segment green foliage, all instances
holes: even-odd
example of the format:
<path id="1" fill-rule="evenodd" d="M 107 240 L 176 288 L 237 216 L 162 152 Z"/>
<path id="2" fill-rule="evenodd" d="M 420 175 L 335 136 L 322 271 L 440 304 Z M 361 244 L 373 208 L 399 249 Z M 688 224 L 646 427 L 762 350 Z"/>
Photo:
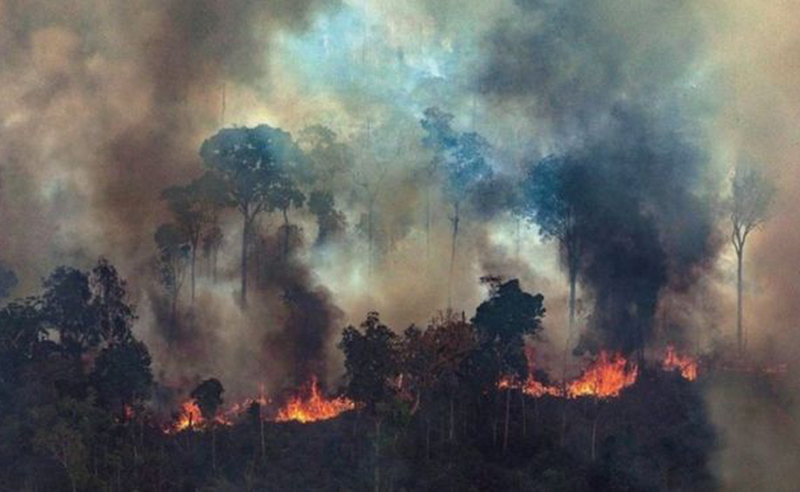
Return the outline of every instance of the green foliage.
<path id="1" fill-rule="evenodd" d="M 254 215 L 265 209 L 270 196 L 281 181 L 293 169 L 303 168 L 306 158 L 301 150 L 295 143 L 288 132 L 264 124 L 253 128 L 232 128 L 220 130 L 217 134 L 203 142 L 200 153 L 207 168 L 215 173 L 226 183 L 229 199 L 245 215 Z"/>
<path id="2" fill-rule="evenodd" d="M 379 408 L 392 400 L 396 393 L 395 382 L 400 370 L 399 364 L 400 356 L 397 335 L 380 322 L 378 313 L 370 312 L 365 321 L 361 324 L 360 329 L 350 326 L 344 329 L 339 346 L 344 353 L 347 385 L 346 390 L 347 397 L 364 404 L 370 412 L 375 413 Z"/>

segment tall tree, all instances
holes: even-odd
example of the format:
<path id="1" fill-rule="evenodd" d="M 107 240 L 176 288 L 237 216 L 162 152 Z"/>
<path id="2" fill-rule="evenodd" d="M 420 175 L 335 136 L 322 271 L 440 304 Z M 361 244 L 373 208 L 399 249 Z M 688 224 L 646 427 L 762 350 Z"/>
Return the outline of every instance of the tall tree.
<path id="1" fill-rule="evenodd" d="M 188 240 L 182 230 L 174 224 L 162 224 L 155 233 L 155 241 L 159 250 L 158 264 L 161 282 L 170 297 L 172 322 L 175 323 L 177 314 L 177 302 L 185 277 L 190 248 Z"/>
<path id="2" fill-rule="evenodd" d="M 535 163 L 528 171 L 516 211 L 530 221 L 538 226 L 540 233 L 544 239 L 554 239 L 558 241 L 562 261 L 567 270 L 569 286 L 569 309 L 568 340 L 574 335 L 576 312 L 576 287 L 581 259 L 581 240 L 578 227 L 579 211 L 575 205 L 574 192 L 577 185 L 578 166 L 568 158 L 549 156 Z"/>
<path id="3" fill-rule="evenodd" d="M 421 124 L 428 134 L 424 142 L 426 146 L 434 151 L 434 162 L 442 166 L 445 177 L 444 193 L 454 211 L 450 218 L 452 226 L 451 249 L 448 288 L 448 301 L 450 305 L 452 279 L 456 256 L 457 244 L 461 215 L 461 206 L 478 183 L 492 175 L 492 171 L 486 160 L 485 156 L 489 148 L 488 142 L 480 135 L 474 132 L 462 133 L 454 132 L 450 126 L 453 116 L 436 108 L 430 108 L 426 110 Z"/>
<path id="4" fill-rule="evenodd" d="M 533 295 L 523 291 L 519 285 L 519 281 L 515 279 L 503 282 L 498 278 L 491 277 L 484 280 L 490 285 L 490 297 L 477 308 L 475 316 L 472 321 L 478 330 L 480 349 L 486 355 L 487 369 L 493 387 L 497 387 L 500 377 L 511 376 L 523 381 L 527 378 L 528 365 L 524 350 L 525 344 L 524 339 L 525 335 L 536 335 L 542 328 L 541 320 L 545 314 L 542 294 Z M 503 450 L 508 449 L 510 389 L 506 389 L 506 399 Z"/>
<path id="5" fill-rule="evenodd" d="M 359 329 L 352 326 L 345 328 L 339 346 L 345 354 L 345 365 L 346 393 L 348 397 L 362 404 L 373 418 L 375 426 L 375 453 L 374 486 L 375 492 L 379 490 L 381 481 L 380 472 L 380 452 L 381 428 L 385 412 L 390 410 L 397 392 L 396 380 L 400 373 L 401 354 L 397 335 L 380 321 L 378 313 L 371 311 Z"/>
<path id="6" fill-rule="evenodd" d="M 730 215 L 732 226 L 731 240 L 737 257 L 737 323 L 736 327 L 737 347 L 739 355 L 744 355 L 747 343 L 742 317 L 743 313 L 743 259 L 746 241 L 750 233 L 762 225 L 767 221 L 776 191 L 774 184 L 770 181 L 758 170 L 740 165 L 736 167 L 732 181 L 732 199 Z"/>
<path id="7" fill-rule="evenodd" d="M 216 173 L 226 184 L 229 201 L 241 213 L 243 220 L 241 259 L 241 303 L 244 308 L 247 302 L 247 250 L 252 226 L 256 217 L 267 209 L 272 191 L 280 184 L 286 169 L 294 165 L 301 165 L 304 159 L 302 152 L 292 139 L 288 132 L 264 124 L 253 128 L 244 127 L 224 129 L 202 143 L 200 154 L 207 168 Z"/>
<path id="8" fill-rule="evenodd" d="M 190 264 L 191 298 L 193 304 L 195 298 L 196 282 L 196 265 L 197 251 L 204 234 L 216 224 L 218 213 L 221 208 L 227 204 L 227 199 L 224 184 L 214 173 L 208 172 L 202 176 L 192 181 L 189 185 L 169 187 L 162 192 L 162 198 L 166 200 L 178 226 L 187 238 L 190 248 Z"/>

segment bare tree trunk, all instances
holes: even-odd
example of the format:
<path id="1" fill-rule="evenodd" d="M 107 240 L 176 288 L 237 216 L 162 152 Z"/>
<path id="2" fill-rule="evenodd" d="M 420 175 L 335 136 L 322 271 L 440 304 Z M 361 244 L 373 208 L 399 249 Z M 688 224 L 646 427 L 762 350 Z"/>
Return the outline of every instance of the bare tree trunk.
<path id="1" fill-rule="evenodd" d="M 527 426 L 526 403 L 526 397 L 524 391 L 520 391 L 521 401 L 522 416 L 523 432 L 523 437 L 526 438 L 527 436 Z"/>
<path id="2" fill-rule="evenodd" d="M 505 415 L 504 424 L 503 449 L 503 453 L 507 452 L 509 430 L 510 410 L 510 399 L 511 389 L 506 389 Z"/>
<path id="3" fill-rule="evenodd" d="M 596 458 L 596 444 L 597 426 L 599 418 L 599 415 L 594 418 L 592 430 L 591 451 L 591 461 L 594 462 Z"/>
<path id="4" fill-rule="evenodd" d="M 430 459 L 430 417 L 426 415 L 426 430 L 425 434 L 426 444 L 425 451 L 426 461 L 427 463 Z"/>
<path id="5" fill-rule="evenodd" d="M 216 472 L 217 468 L 216 457 L 216 426 L 212 421 L 211 425 L 212 437 L 212 469 Z"/>
<path id="6" fill-rule="evenodd" d="M 196 270 L 196 258 L 197 244 L 197 240 L 194 240 L 191 249 L 191 302 L 193 306 L 195 298 L 195 290 L 196 282 L 195 278 Z"/>
<path id="7" fill-rule="evenodd" d="M 737 323 L 736 332 L 738 353 L 740 357 L 744 355 L 745 347 L 742 316 L 743 312 L 743 244 L 742 247 L 736 247 L 737 261 Z"/>
<path id="8" fill-rule="evenodd" d="M 459 202 L 454 202 L 454 215 L 452 219 L 453 228 L 452 233 L 451 255 L 450 260 L 450 265 L 448 279 L 448 308 L 452 307 L 452 282 L 456 255 L 457 239 L 459 227 Z"/>
<path id="9" fill-rule="evenodd" d="M 290 231 L 289 227 L 290 225 L 288 217 L 288 209 L 283 209 L 282 214 L 283 212 L 284 224 L 284 231 L 283 252 L 284 260 L 288 258 L 289 250 L 289 241 Z"/>
<path id="10" fill-rule="evenodd" d="M 426 216 L 425 223 L 426 245 L 426 266 L 429 266 L 430 262 L 430 240 L 431 218 L 431 184 L 429 183 L 426 187 Z"/>
<path id="11" fill-rule="evenodd" d="M 247 302 L 247 248 L 249 239 L 250 227 L 250 218 L 248 214 L 244 214 L 241 255 L 241 284 L 240 303 L 242 308 L 246 308 Z"/>
<path id="12" fill-rule="evenodd" d="M 262 409 L 263 405 L 259 403 L 259 411 L 260 433 L 260 439 L 261 455 L 263 461 L 266 457 L 265 440 L 265 431 L 264 418 L 262 414 Z"/>
<path id="13" fill-rule="evenodd" d="M 575 331 L 576 309 L 576 292 L 577 270 L 574 259 L 570 257 L 569 262 L 569 304 L 568 335 L 564 346 L 562 374 L 562 408 L 560 436 L 560 445 L 564 447 L 567 420 L 566 416 L 567 412 L 567 388 L 566 384 L 567 376 L 569 351 L 570 345 Z"/>
<path id="14" fill-rule="evenodd" d="M 381 420 L 376 418 L 375 425 L 376 432 L 375 443 L 375 457 L 374 480 L 374 492 L 380 492 L 380 449 L 381 427 Z"/>
<path id="15" fill-rule="evenodd" d="M 449 404 L 449 440 L 452 441 L 454 440 L 455 425 L 454 424 L 455 420 L 454 413 L 454 400 L 452 395 L 450 395 Z"/>

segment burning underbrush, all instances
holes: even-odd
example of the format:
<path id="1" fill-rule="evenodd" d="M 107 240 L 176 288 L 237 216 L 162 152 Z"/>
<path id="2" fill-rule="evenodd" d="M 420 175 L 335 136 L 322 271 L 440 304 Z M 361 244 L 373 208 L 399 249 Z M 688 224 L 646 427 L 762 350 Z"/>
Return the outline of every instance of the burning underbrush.
<path id="1" fill-rule="evenodd" d="M 273 400 L 262 394 L 255 398 L 247 398 L 217 412 L 212 419 L 205 419 L 196 399 L 190 398 L 185 400 L 169 422 L 161 426 L 165 434 L 176 434 L 186 430 L 200 430 L 208 428 L 211 420 L 215 425 L 230 426 L 242 419 L 249 413 L 255 413 L 259 419 L 277 422 L 296 422 L 307 423 L 331 419 L 356 407 L 354 402 L 342 396 L 328 396 L 324 394 L 316 377 L 312 377 L 309 382 L 279 401 Z"/>
<path id="2" fill-rule="evenodd" d="M 527 351 L 529 376 L 525 382 L 521 383 L 512 377 L 503 377 L 498 384 L 501 389 L 514 388 L 521 388 L 526 395 L 533 397 L 549 396 L 570 398 L 591 397 L 602 399 L 618 397 L 622 391 L 636 383 L 640 370 L 637 363 L 621 354 L 602 351 L 588 364 L 579 377 L 561 384 L 554 384 L 537 380 L 536 375 L 542 372 L 535 370 L 532 351 Z M 685 380 L 694 381 L 698 375 L 698 361 L 691 356 L 679 354 L 673 345 L 666 348 L 660 368 L 667 372 L 678 371 Z"/>

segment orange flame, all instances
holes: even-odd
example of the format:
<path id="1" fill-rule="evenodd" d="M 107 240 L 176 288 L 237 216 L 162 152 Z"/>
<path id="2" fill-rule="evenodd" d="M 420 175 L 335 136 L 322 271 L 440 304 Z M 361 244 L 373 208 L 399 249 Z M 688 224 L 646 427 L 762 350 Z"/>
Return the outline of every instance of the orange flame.
<path id="1" fill-rule="evenodd" d="M 698 372 L 698 365 L 696 360 L 688 356 L 682 356 L 675 350 L 674 346 L 670 345 L 666 348 L 666 353 L 662 365 L 663 369 L 667 371 L 672 371 L 677 370 L 686 380 L 693 381 L 697 378 Z"/>
<path id="2" fill-rule="evenodd" d="M 175 434 L 186 430 L 199 428 L 205 423 L 199 407 L 194 399 L 188 399 L 181 404 L 181 408 L 173 422 L 169 425 L 165 426 L 164 432 L 168 434 Z"/>
<path id="3" fill-rule="evenodd" d="M 355 405 L 353 401 L 343 397 L 328 399 L 321 394 L 316 376 L 312 378 L 305 390 L 306 396 L 295 395 L 279 410 L 275 420 L 278 422 L 297 421 L 303 423 L 330 419 L 335 417 L 344 412 L 354 409 Z"/>
<path id="4" fill-rule="evenodd" d="M 602 350 L 598 357 L 583 373 L 580 378 L 570 383 L 567 388 L 567 397 L 574 398 L 582 396 L 592 396 L 600 398 L 618 397 L 623 389 L 634 384 L 638 375 L 638 368 L 636 364 L 628 361 L 620 354 L 610 355 Z"/>

